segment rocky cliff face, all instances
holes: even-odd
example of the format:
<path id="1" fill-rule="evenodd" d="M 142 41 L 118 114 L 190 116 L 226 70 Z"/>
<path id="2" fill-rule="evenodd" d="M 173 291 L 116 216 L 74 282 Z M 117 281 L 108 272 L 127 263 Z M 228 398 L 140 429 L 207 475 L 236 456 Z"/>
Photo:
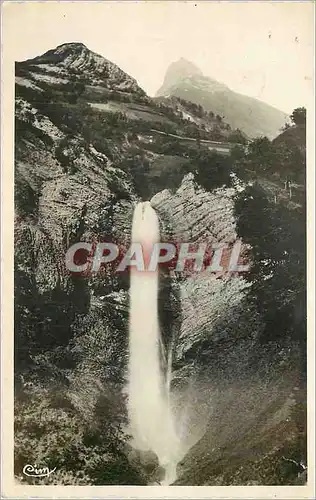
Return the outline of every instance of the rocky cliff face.
<path id="1" fill-rule="evenodd" d="M 112 90 L 141 93 L 139 94 L 145 94 L 139 87 L 135 79 L 126 74 L 116 65 L 98 54 L 91 51 L 82 43 L 66 43 L 48 51 L 42 55 L 18 64 L 19 69 L 23 74 L 23 68 L 29 69 L 29 77 L 36 82 L 45 82 L 51 84 L 59 84 L 66 83 L 74 73 L 78 74 L 85 82 L 95 86 L 100 85 Z M 28 86 L 27 80 L 19 79 L 19 83 Z"/>
<path id="2" fill-rule="evenodd" d="M 202 105 L 205 110 L 210 111 L 223 117 L 233 128 L 242 130 L 246 135 L 252 138 L 263 135 L 272 138 L 278 135 L 282 126 L 284 125 L 288 117 L 286 114 L 256 99 L 245 96 L 232 91 L 225 85 L 211 78 L 204 75 L 194 64 L 182 58 L 180 60 L 171 64 L 166 73 L 163 84 L 157 92 L 157 96 L 175 96 Z"/>
<path id="3" fill-rule="evenodd" d="M 233 243 L 238 234 L 236 211 L 239 189 L 233 179 L 234 161 L 201 147 L 198 139 L 213 132 L 213 122 L 197 108 L 184 102 L 158 102 L 147 97 L 134 80 L 113 64 L 80 44 L 64 44 L 32 60 L 16 64 L 15 237 L 15 357 L 17 412 L 16 435 L 16 474 L 20 478 L 24 463 L 39 463 L 47 457 L 63 472 L 51 479 L 58 484 L 148 484 L 152 479 L 151 464 L 145 466 L 131 453 L 125 433 L 126 419 L 123 388 L 125 384 L 128 310 L 128 276 L 115 274 L 107 267 L 101 274 L 73 275 L 65 269 L 65 254 L 70 245 L 79 241 L 114 241 L 124 246 L 129 244 L 133 208 L 139 199 L 149 199 L 159 215 L 163 240 Z M 261 335 L 266 321 L 256 304 L 251 281 L 241 276 L 212 276 L 202 274 L 177 277 L 168 274 L 162 280 L 160 307 L 162 326 L 166 343 L 173 351 L 174 365 L 172 387 L 179 406 L 185 404 L 202 411 L 188 416 L 194 438 L 190 443 L 192 449 L 179 467 L 179 484 L 245 484 L 252 480 L 261 485 L 278 480 L 278 473 L 270 471 L 270 458 L 282 467 L 282 456 L 294 461 L 304 460 L 303 429 L 296 429 L 304 411 L 304 384 L 298 368 L 300 360 L 298 341 L 289 340 L 263 345 Z M 258 424 L 258 449 L 262 443 L 264 431 L 274 429 L 278 436 L 277 445 L 267 438 L 259 455 L 241 459 L 251 447 L 250 428 Z M 194 66 L 185 63 L 185 79 L 204 78 Z M 227 124 L 221 122 L 216 131 L 222 141 L 227 141 Z M 52 425 L 63 444 L 46 441 Z M 301 468 L 283 476 L 293 484 Z M 170 70 L 169 78 L 176 83 L 179 75 L 177 67 Z M 29 424 L 38 418 L 39 411 L 43 422 L 34 430 Z M 190 145 L 178 139 L 189 135 L 195 139 Z M 214 94 L 227 90 L 214 82 Z M 237 421 L 244 418 L 240 439 Z M 189 109 L 190 119 L 183 113 Z M 247 472 L 240 472 L 244 464 Z"/>
<path id="4" fill-rule="evenodd" d="M 263 328 L 263 320 L 249 298 L 250 283 L 241 276 L 224 276 L 219 279 L 205 272 L 178 280 L 173 278 L 172 285 L 179 295 L 181 321 L 174 352 L 174 371 L 172 381 L 175 401 L 175 411 L 179 411 L 180 428 L 191 449 L 179 465 L 177 485 L 282 484 L 284 471 L 298 484 L 304 483 L 305 463 L 301 458 L 305 448 L 304 433 L 296 432 L 304 413 L 304 392 L 300 370 L 301 356 L 298 345 L 288 342 L 286 347 L 279 344 L 262 345 L 259 339 Z M 208 192 L 198 187 L 190 174 L 183 179 L 181 186 L 175 193 L 165 190 L 155 195 L 150 201 L 164 221 L 168 221 L 169 238 L 171 226 L 175 241 L 230 243 L 236 240 L 236 227 L 234 215 L 234 201 L 236 193 L 234 188 L 221 188 Z M 295 447 L 297 455 L 291 466 L 288 456 L 292 454 Z M 284 433 L 289 437 L 284 441 Z"/>

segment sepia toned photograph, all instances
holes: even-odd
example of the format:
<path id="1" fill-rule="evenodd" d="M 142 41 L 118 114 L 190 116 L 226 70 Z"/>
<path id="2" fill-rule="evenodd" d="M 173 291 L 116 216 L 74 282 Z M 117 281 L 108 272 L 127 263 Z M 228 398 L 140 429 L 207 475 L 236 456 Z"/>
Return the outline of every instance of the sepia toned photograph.
<path id="1" fill-rule="evenodd" d="M 7 460 L 3 477 L 27 496 L 55 496 L 66 485 L 80 495 L 81 487 L 102 487 L 102 497 L 172 498 L 217 497 L 205 487 L 246 487 L 237 494 L 254 499 L 258 487 L 267 487 L 267 494 L 259 498 L 276 498 L 278 487 L 291 487 L 295 498 L 310 498 L 315 466 L 313 446 L 314 391 L 309 389 L 314 368 L 313 320 L 307 321 L 314 298 L 309 255 L 315 243 L 311 231 L 314 184 L 313 145 L 314 108 L 314 2 L 214 2 L 109 2 L 9 2 L 2 5 L 4 36 L 2 95 L 7 99 L 3 111 L 2 150 L 3 259 L 2 328 L 2 374 L 5 385 L 3 429 L 13 460 Z M 111 486 L 140 488 L 114 491 Z"/>

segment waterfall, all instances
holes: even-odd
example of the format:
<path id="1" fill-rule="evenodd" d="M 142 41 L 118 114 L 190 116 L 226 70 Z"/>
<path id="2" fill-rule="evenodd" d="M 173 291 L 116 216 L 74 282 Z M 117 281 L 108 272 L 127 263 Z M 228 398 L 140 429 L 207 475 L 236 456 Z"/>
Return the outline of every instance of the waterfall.
<path id="1" fill-rule="evenodd" d="M 160 334 L 158 314 L 158 271 L 151 272 L 139 271 L 131 265 L 130 278 L 130 307 L 129 342 L 128 399 L 128 411 L 130 431 L 133 438 L 133 446 L 140 450 L 150 450 L 156 454 L 160 464 L 165 470 L 165 476 L 163 484 L 171 484 L 176 478 L 176 466 L 181 456 L 181 446 L 175 430 L 170 403 L 170 384 L 171 362 L 170 354 L 166 356 L 168 366 L 164 366 L 161 350 L 162 342 Z M 132 242 L 141 243 L 145 254 L 149 252 L 153 244 L 159 241 L 159 222 L 155 211 L 148 202 L 137 204 L 134 212 L 132 230 Z"/>

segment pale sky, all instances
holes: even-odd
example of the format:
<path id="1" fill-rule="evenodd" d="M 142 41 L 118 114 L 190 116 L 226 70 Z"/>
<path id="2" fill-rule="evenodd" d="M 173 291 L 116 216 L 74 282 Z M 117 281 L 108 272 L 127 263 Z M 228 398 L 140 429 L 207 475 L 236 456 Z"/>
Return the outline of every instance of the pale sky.
<path id="1" fill-rule="evenodd" d="M 237 2 L 219 1 L 199 2 L 154 1 L 126 2 L 92 2 L 7 2 L 4 6 L 4 43 L 9 45 L 15 60 L 19 61 L 39 55 L 65 42 L 82 42 L 89 48 L 114 62 L 136 79 L 142 88 L 150 95 L 154 95 L 161 84 L 168 65 L 181 57 L 191 60 L 207 75 L 228 85 L 232 90 L 258 98 L 289 113 L 296 107 L 306 106 L 313 91 L 313 2 Z"/>

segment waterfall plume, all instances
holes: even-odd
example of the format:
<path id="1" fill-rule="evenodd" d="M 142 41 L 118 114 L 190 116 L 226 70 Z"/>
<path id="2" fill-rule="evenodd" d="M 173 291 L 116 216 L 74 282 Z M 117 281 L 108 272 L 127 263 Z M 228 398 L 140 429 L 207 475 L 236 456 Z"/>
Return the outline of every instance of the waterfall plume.
<path id="1" fill-rule="evenodd" d="M 181 456 L 181 443 L 177 436 L 170 405 L 170 358 L 167 357 L 167 366 L 164 366 L 161 350 L 162 342 L 159 326 L 158 309 L 158 292 L 159 280 L 158 271 L 139 271 L 131 265 L 130 278 L 130 307 L 129 340 L 128 393 L 128 411 L 130 431 L 133 439 L 133 446 L 140 450 L 149 450 L 157 454 L 160 466 L 166 470 L 164 483 L 169 484 L 176 479 L 176 466 Z M 158 216 L 148 201 L 137 205 L 134 212 L 132 230 L 132 242 L 141 244 L 145 252 L 149 252 L 153 245 L 158 242 L 160 238 Z"/>

